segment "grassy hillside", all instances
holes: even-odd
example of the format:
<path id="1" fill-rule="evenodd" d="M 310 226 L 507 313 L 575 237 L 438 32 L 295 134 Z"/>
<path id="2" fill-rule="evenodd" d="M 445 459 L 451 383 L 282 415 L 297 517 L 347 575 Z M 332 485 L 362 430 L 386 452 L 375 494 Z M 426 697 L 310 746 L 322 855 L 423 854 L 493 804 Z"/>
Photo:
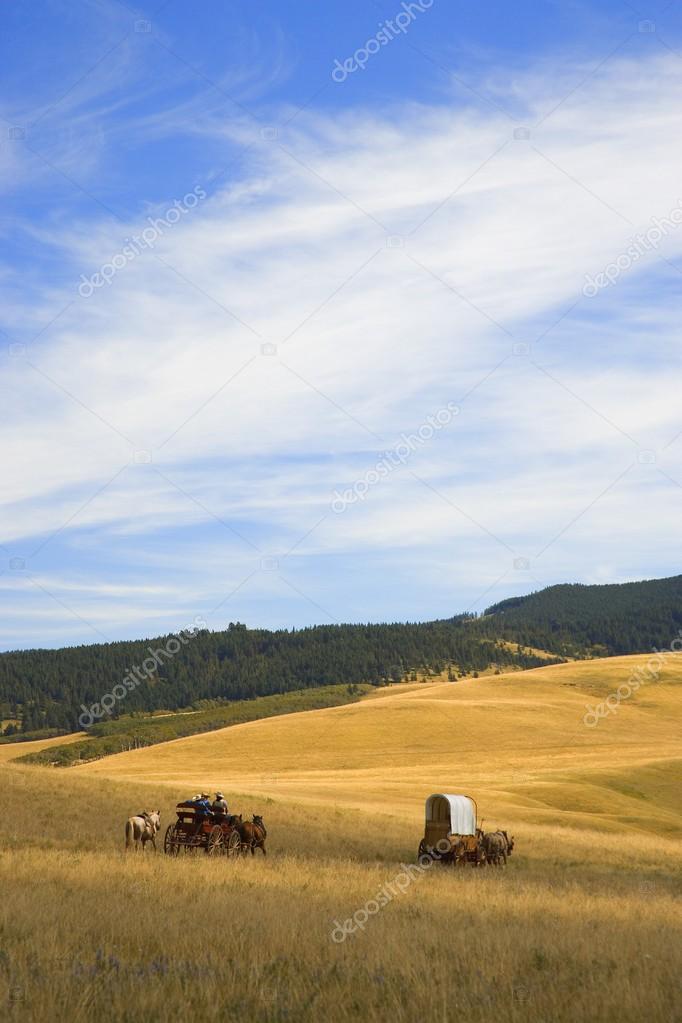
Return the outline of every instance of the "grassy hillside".
<path id="1" fill-rule="evenodd" d="M 347 704 L 359 699 L 363 694 L 371 690 L 370 686 L 347 685 L 322 687 L 225 704 L 187 713 L 166 714 L 155 716 L 127 716 L 95 725 L 85 737 L 75 742 L 72 737 L 43 744 L 23 744 L 14 755 L 23 762 L 64 767 L 99 759 L 123 751 L 145 747 L 198 733 L 206 733 L 242 722 L 257 720 L 272 716 Z M 26 753 L 26 745 L 34 747 Z"/>
<path id="2" fill-rule="evenodd" d="M 680 705 L 682 698 L 682 655 L 672 655 L 664 665 L 656 682 L 647 683 L 594 728 L 582 723 L 588 706 L 592 708 L 629 679 L 636 668 L 647 664 L 647 657 L 627 657 L 565 664 L 486 678 L 391 687 L 350 706 L 262 721 L 108 758 L 78 770 L 109 777 L 164 782 L 193 789 L 216 785 L 309 804 L 316 803 L 418 818 L 423 798 L 430 791 L 464 791 L 476 796 L 482 816 L 491 822 L 510 820 L 528 825 L 565 823 L 568 812 L 573 823 L 607 829 L 635 822 L 638 829 L 675 833 L 681 818 L 657 800 L 656 784 L 642 776 L 644 803 L 603 783 L 602 775 L 612 769 L 630 775 L 661 763 L 678 778 Z"/>
<path id="3" fill-rule="evenodd" d="M 0 763 L 6 763 L 32 753 L 37 753 L 57 748 L 73 743 L 77 743 L 83 740 L 85 733 L 81 732 L 66 736 L 62 735 L 55 737 L 15 743 L 0 744 Z"/>
<path id="4" fill-rule="evenodd" d="M 468 682 L 408 685 L 375 692 L 358 704 L 264 720 L 123 754 L 62 773 L 13 764 L 0 765 L 0 935 L 0 1004 L 8 1021 L 170 1019 L 180 1016 L 211 1021 L 350 1021 L 489 1020 L 615 1023 L 670 1023 L 678 1010 L 681 931 L 679 912 L 682 816 L 680 802 L 679 705 L 682 660 L 672 657 L 659 677 L 592 730 L 581 723 L 584 706 L 604 698 L 639 659 L 562 665 Z M 171 820 L 174 803 L 192 789 L 219 784 L 243 813 L 262 812 L 269 830 L 268 857 L 237 861 L 123 855 L 123 824 L 127 816 L 145 806 L 161 807 L 163 826 Z M 518 844 L 506 870 L 445 870 L 435 867 L 410 881 L 401 864 L 412 862 L 423 827 L 423 797 L 439 789 L 471 792 L 489 823 L 510 827 Z M 399 883 L 394 899 L 342 942 L 333 941 L 334 927 L 360 911 L 386 885 Z"/>

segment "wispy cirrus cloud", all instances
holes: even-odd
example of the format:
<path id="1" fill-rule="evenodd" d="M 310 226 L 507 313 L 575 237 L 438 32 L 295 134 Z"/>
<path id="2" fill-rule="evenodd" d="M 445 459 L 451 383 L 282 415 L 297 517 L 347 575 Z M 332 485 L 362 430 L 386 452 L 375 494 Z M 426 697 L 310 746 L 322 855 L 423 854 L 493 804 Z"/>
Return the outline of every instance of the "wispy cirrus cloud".
<path id="1" fill-rule="evenodd" d="M 208 198 L 87 300 L 77 295 L 80 274 L 90 275 L 166 204 L 141 204 L 136 215 L 112 215 L 80 192 L 73 217 L 66 202 L 38 227 L 28 218 L 23 226 L 59 274 L 19 278 L 9 265 L 0 277 L 12 316 L 4 329 L 26 347 L 6 350 L 1 392 L 8 423 L 0 432 L 6 464 L 1 510 L 8 554 L 25 558 L 26 572 L 51 579 L 48 596 L 73 595 L 85 616 L 114 633 L 149 630 L 186 613 L 187 593 L 207 612 L 237 586 L 237 605 L 262 624 L 325 620 L 317 605 L 339 618 L 353 617 L 352 584 L 362 560 L 369 580 L 361 616 L 382 618 L 455 612 L 492 586 L 492 596 L 568 577 L 589 580 L 605 572 L 641 575 L 667 571 L 682 480 L 671 363 L 677 364 L 675 299 L 682 237 L 671 236 L 612 289 L 587 302 L 581 294 L 584 276 L 605 264 L 632 234 L 679 200 L 681 61 L 668 56 L 615 58 L 566 102 L 543 66 L 515 80 L 515 107 L 529 135 L 496 110 L 454 101 L 396 105 L 381 114 L 360 106 L 332 118 L 313 106 L 270 134 L 241 114 L 221 124 L 206 110 L 196 127 L 231 160 L 236 148 L 245 151 L 239 174 L 223 180 L 214 168 L 182 187 L 206 186 Z M 332 491 L 359 478 L 383 451 L 449 400 L 462 404 L 458 420 L 342 518 L 328 515 Z M 118 598 L 121 587 L 143 595 L 153 569 L 168 600 L 128 613 L 117 598 L 94 606 L 90 597 Z M 99 544 L 121 552 L 116 566 L 87 554 Z M 91 596 L 77 584 L 86 564 Z M 212 625 L 232 614 L 222 605 Z M 396 583 L 413 594 L 395 599 Z M 23 623 L 33 614 L 27 595 Z"/>

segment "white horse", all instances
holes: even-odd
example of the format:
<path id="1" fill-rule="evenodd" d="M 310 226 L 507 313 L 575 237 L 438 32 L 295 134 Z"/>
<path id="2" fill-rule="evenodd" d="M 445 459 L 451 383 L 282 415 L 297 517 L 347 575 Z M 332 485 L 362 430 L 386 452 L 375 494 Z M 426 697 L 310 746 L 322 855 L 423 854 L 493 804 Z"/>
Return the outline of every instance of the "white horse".
<path id="1" fill-rule="evenodd" d="M 142 815 L 133 816 L 127 820 L 125 828 L 126 850 L 132 848 L 136 852 L 140 842 L 144 853 L 146 843 L 150 841 L 155 852 L 156 852 L 155 836 L 160 829 L 160 810 L 155 811 L 144 811 Z"/>

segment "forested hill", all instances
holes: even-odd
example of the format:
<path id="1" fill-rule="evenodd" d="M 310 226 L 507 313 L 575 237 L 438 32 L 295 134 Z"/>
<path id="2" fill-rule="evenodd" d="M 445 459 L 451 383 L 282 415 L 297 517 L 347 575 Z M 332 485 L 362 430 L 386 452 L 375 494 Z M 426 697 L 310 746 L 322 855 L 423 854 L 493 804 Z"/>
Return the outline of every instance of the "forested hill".
<path id="1" fill-rule="evenodd" d="M 491 665 L 529 667 L 548 662 L 530 654 L 513 650 L 465 627 L 472 617 L 417 624 L 332 625 L 289 631 L 250 630 L 238 623 L 221 632 L 200 631 L 147 677 L 115 703 L 113 714 L 191 707 L 201 700 L 229 699 L 236 700 L 338 683 L 383 683 L 408 677 L 416 670 L 441 671 L 449 665 L 468 673 L 485 669 Z M 49 727 L 75 729 L 83 707 L 100 701 L 135 668 L 147 671 L 151 651 L 166 647 L 170 636 L 146 640 L 84 646 L 57 650 L 32 650 L 0 654 L 0 716 L 21 719 L 24 732 Z"/>
<path id="2" fill-rule="evenodd" d="M 680 638 L 682 626 L 682 575 L 663 579 L 620 584 L 589 585 L 569 584 L 553 586 L 526 596 L 507 599 L 488 608 L 474 626 L 481 635 L 510 640 L 551 651 L 564 656 L 603 656 L 625 654 L 669 648 L 674 639 Z"/>
<path id="3" fill-rule="evenodd" d="M 682 575 L 667 579 L 618 585 L 561 585 L 493 605 L 480 617 L 468 615 L 427 623 L 317 626 L 301 630 L 251 630 L 237 623 L 220 632 L 200 631 L 164 660 L 114 703 L 112 714 L 192 707 L 205 700 L 237 700 L 339 683 L 382 683 L 412 677 L 416 671 L 441 671 L 450 665 L 452 677 L 489 668 L 532 667 L 548 661 L 535 656 L 533 650 L 549 651 L 558 657 L 589 657 L 640 652 L 669 647 L 682 627 Z M 18 721 L 23 732 L 43 728 L 74 729 L 83 710 L 114 690 L 123 691 L 130 671 L 149 663 L 150 650 L 167 646 L 168 637 L 50 650 L 32 650 L 0 654 L 0 719 Z"/>

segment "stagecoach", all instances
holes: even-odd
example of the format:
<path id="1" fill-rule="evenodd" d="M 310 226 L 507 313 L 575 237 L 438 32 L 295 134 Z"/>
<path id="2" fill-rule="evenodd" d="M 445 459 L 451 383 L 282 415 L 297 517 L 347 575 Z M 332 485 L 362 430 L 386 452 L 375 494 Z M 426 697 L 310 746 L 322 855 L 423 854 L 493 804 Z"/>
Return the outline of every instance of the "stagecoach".
<path id="1" fill-rule="evenodd" d="M 181 802 L 176 805 L 177 820 L 167 827 L 164 842 L 164 853 L 177 856 L 181 852 L 188 852 L 202 850 L 208 855 L 217 855 L 238 856 L 241 851 L 241 840 L 238 828 L 241 818 L 240 816 L 203 811 L 191 802 Z"/>
<path id="2" fill-rule="evenodd" d="M 462 794 L 430 794 L 425 803 L 425 827 L 424 836 L 419 845 L 418 857 L 428 855 L 444 863 L 478 865 L 484 862 L 484 856 L 481 839 L 482 832 L 477 828 L 477 805 L 471 797 Z"/>

